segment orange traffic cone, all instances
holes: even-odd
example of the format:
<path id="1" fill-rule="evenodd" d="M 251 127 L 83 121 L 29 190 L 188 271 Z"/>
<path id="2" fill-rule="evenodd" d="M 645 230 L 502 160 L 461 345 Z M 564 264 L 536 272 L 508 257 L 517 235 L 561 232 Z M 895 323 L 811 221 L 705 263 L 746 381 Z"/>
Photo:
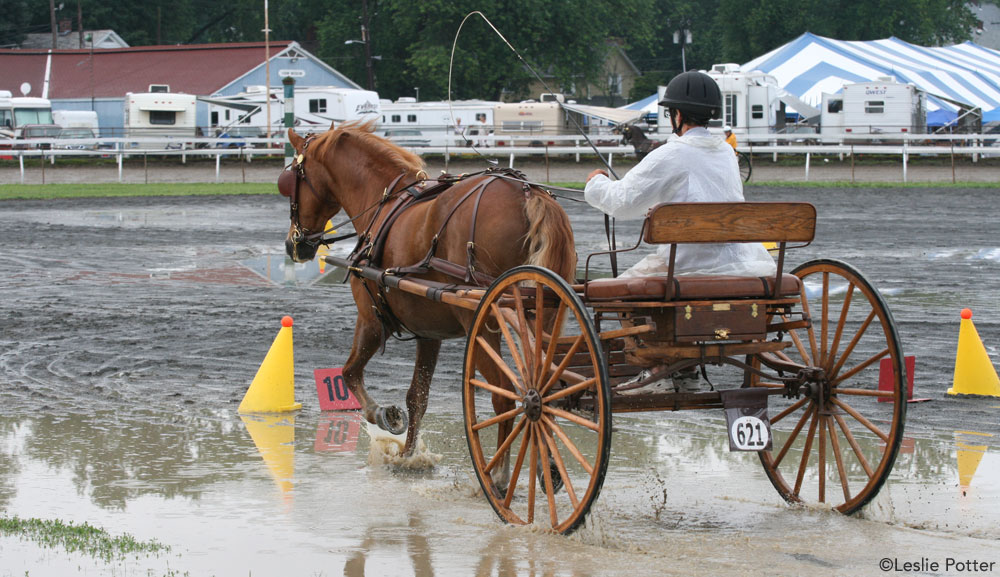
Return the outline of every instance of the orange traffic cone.
<path id="1" fill-rule="evenodd" d="M 950 395 L 976 395 L 1000 397 L 1000 379 L 972 322 L 972 311 L 967 308 L 961 311 L 961 321 L 953 382 L 953 386 L 946 391 Z"/>
<path id="2" fill-rule="evenodd" d="M 238 408 L 238 413 L 271 413 L 293 411 L 301 408 L 301 403 L 294 402 L 294 365 L 292 331 L 293 320 L 289 315 L 282 318 L 282 327 L 279 332 Z"/>

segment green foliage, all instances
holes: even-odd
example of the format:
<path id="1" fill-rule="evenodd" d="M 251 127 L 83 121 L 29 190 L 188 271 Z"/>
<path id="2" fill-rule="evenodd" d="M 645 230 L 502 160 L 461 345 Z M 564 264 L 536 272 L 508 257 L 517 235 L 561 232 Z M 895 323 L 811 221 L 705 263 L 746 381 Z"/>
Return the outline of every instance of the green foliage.
<path id="1" fill-rule="evenodd" d="M 375 87 L 386 98 L 419 95 L 424 100 L 447 98 L 452 43 L 465 15 L 480 9 L 555 91 L 588 84 L 603 86 L 602 64 L 609 49 L 608 39 L 617 39 L 643 75 L 630 97 L 644 97 L 682 70 L 681 46 L 672 42 L 675 31 L 690 29 L 693 42 L 683 48 L 687 68 L 703 69 L 720 62 L 747 62 L 807 32 L 844 40 L 870 40 L 893 36 L 924 46 L 966 41 L 976 20 L 964 0 L 495 0 L 485 3 L 478 0 L 366 0 Z M 76 0 L 68 0 L 56 19 L 73 18 L 75 28 L 78 4 L 87 29 L 113 29 L 132 45 L 262 41 L 265 26 L 262 0 Z M 295 40 L 362 86 L 367 85 L 366 46 L 346 40 L 361 40 L 362 4 L 357 0 L 269 0 L 269 24 L 272 40 Z M 454 52 L 452 98 L 526 97 L 532 74 L 480 17 L 467 20 Z M 0 44 L 16 44 L 26 32 L 48 32 L 50 19 L 48 3 L 38 0 L 0 0 Z"/>
<path id="2" fill-rule="evenodd" d="M 171 549 L 155 540 L 145 542 L 136 540 L 132 535 L 126 534 L 115 537 L 103 529 L 96 528 L 86 523 L 79 525 L 58 520 L 46 520 L 34 518 L 24 519 L 15 516 L 11 517 L 1 516 L 0 521 L 0 535 L 18 536 L 32 541 L 44 547 L 51 548 L 60 547 L 71 553 L 80 553 L 107 561 L 116 560 L 133 553 L 152 554 L 167 552 Z"/>

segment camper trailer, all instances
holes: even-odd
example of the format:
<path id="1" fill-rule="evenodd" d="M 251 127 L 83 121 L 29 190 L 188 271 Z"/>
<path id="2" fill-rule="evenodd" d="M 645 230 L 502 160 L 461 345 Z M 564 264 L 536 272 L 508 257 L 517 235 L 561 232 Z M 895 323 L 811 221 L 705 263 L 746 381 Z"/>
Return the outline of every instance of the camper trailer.
<path id="1" fill-rule="evenodd" d="M 380 120 L 380 102 L 376 92 L 342 87 L 308 87 L 295 88 L 293 105 L 296 130 L 305 133 L 326 131 L 332 124 L 350 121 Z M 210 126 L 221 134 L 246 137 L 265 136 L 268 119 L 268 106 L 270 106 L 270 122 L 275 131 L 284 130 L 284 96 L 282 88 L 272 88 L 269 95 L 267 86 L 247 86 L 244 92 L 230 96 L 217 96 L 200 99 L 208 104 Z"/>
<path id="2" fill-rule="evenodd" d="M 124 127 L 128 137 L 196 137 L 196 95 L 169 92 L 169 85 L 151 85 L 148 93 L 127 93 L 124 102 Z"/>
<path id="3" fill-rule="evenodd" d="M 568 111 L 560 104 L 565 101 L 562 94 L 547 94 L 542 94 L 539 101 L 530 100 L 517 103 L 499 103 L 494 110 L 494 128 L 497 146 L 511 145 L 515 146 L 556 144 L 556 141 L 546 140 L 546 136 L 569 134 L 577 133 L 569 115 L 576 114 L 577 123 L 583 127 L 585 123 L 582 115 Z"/>
<path id="4" fill-rule="evenodd" d="M 485 138 L 494 126 L 494 108 L 500 103 L 491 101 L 471 100 L 447 102 L 443 101 L 418 102 L 413 97 L 403 97 L 394 102 L 386 100 L 381 102 L 381 118 L 380 127 L 386 136 L 394 140 L 399 140 L 393 135 L 401 135 L 408 139 L 417 139 L 422 142 L 426 141 L 428 146 L 465 146 L 469 142 L 474 145 L 481 145 L 485 143 Z"/>
<path id="5" fill-rule="evenodd" d="M 926 112 L 925 93 L 911 84 L 898 83 L 893 77 L 881 77 L 877 81 L 848 84 L 837 94 L 823 94 L 821 124 L 823 136 L 916 133 L 924 133 L 926 129 Z"/>
<path id="6" fill-rule="evenodd" d="M 51 103 L 48 99 L 35 97 L 13 97 L 10 91 L 0 91 L 0 134 L 9 138 L 21 138 L 24 125 L 53 125 Z"/>

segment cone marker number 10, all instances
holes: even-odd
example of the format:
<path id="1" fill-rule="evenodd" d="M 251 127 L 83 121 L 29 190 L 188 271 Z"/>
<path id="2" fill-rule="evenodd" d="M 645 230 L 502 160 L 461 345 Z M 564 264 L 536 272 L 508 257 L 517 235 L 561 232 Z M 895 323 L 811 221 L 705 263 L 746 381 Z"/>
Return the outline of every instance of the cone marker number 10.
<path id="1" fill-rule="evenodd" d="M 340 368 L 332 368 L 328 369 L 315 369 L 314 374 L 321 411 L 339 411 L 360 409 L 360 404 L 353 395 L 347 385 Z"/>

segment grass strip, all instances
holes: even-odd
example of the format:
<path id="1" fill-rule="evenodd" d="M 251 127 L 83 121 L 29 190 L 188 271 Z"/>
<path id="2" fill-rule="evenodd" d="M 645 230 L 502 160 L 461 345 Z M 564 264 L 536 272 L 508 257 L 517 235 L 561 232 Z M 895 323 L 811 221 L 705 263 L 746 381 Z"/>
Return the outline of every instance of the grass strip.
<path id="1" fill-rule="evenodd" d="M 275 183 L 158 183 L 143 184 L 121 183 L 71 183 L 59 184 L 16 184 L 0 185 L 0 200 L 19 199 L 51 199 L 74 198 L 119 197 L 187 196 L 244 195 L 278 194 Z"/>
<path id="2" fill-rule="evenodd" d="M 109 562 L 135 553 L 152 554 L 169 552 L 170 547 L 155 540 L 147 541 L 139 541 L 129 534 L 113 536 L 104 530 L 85 523 L 79 525 L 58 520 L 47 520 L 34 518 L 24 519 L 17 517 L 0 516 L 0 535 L 9 536 L 18 536 L 48 548 L 61 547 L 71 553 L 80 553 Z"/>

